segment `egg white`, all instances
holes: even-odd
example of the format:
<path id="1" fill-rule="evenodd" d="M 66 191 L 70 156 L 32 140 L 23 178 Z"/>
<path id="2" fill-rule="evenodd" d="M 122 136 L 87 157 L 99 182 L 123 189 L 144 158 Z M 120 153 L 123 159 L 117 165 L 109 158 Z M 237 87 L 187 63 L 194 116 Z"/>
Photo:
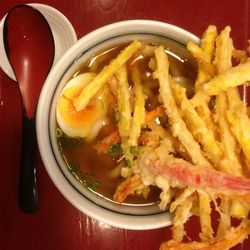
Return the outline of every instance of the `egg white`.
<path id="1" fill-rule="evenodd" d="M 79 127 L 78 125 L 70 124 L 65 120 L 63 114 L 59 110 L 60 101 L 58 101 L 56 111 L 56 116 L 57 122 L 59 126 L 65 134 L 71 137 L 80 137 L 88 139 L 86 140 L 91 140 L 95 138 L 101 128 L 105 125 L 109 123 L 109 119 L 106 116 L 107 113 L 108 99 L 106 91 L 99 91 L 94 101 L 95 103 L 95 110 L 93 110 L 93 114 L 89 117 L 85 117 L 84 125 Z M 94 78 L 95 74 L 91 73 L 85 73 L 78 75 L 70 80 L 68 82 L 63 89 L 59 98 L 63 98 L 63 93 L 70 88 L 78 89 L 80 87 L 84 89 L 85 86 L 90 83 L 93 78 Z M 67 109 L 65 112 L 69 112 Z"/>

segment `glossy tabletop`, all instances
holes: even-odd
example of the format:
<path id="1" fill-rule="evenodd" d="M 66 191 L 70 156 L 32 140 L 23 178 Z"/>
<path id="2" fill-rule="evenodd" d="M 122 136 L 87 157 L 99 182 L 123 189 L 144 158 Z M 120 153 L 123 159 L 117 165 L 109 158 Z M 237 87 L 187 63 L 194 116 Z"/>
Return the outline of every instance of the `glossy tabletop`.
<path id="1" fill-rule="evenodd" d="M 40 209 L 34 214 L 25 214 L 18 207 L 18 189 L 19 167 L 21 140 L 21 102 L 16 84 L 0 69 L 0 196 L 0 250 L 43 250 L 56 249 L 64 250 L 117 249 L 126 250 L 133 249 L 144 250 L 159 249 L 160 243 L 171 238 L 171 229 L 167 228 L 139 231 L 118 229 L 91 219 L 72 206 L 59 192 L 51 181 L 43 165 L 38 152 L 38 183 L 40 203 Z M 250 1 L 246 0 L 141 0 L 45 0 L 36 2 L 50 5 L 63 13 L 71 22 L 76 32 L 78 38 L 99 27 L 117 21 L 132 19 L 147 19 L 164 21 L 181 27 L 190 31 L 199 36 L 209 24 L 214 24 L 220 29 L 227 25 L 231 25 L 235 48 L 245 48 L 247 39 L 250 35 L 249 8 Z M 18 4 L 31 3 L 28 1 L 8 0 L 0 0 L 0 19 L 13 7 Z M 197 221 L 194 217 L 188 222 L 187 229 L 194 234 L 200 230 Z M 250 249 L 250 239 L 241 245 L 233 249 Z"/>

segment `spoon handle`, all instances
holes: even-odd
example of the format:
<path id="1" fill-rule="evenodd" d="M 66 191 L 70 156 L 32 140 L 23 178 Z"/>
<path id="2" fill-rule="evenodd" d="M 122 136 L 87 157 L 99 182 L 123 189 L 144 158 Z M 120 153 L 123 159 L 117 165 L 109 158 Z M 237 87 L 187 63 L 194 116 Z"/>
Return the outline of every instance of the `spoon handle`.
<path id="1" fill-rule="evenodd" d="M 31 213 L 35 212 L 38 208 L 39 204 L 38 200 L 38 196 L 36 176 L 36 151 L 37 145 L 36 136 L 35 117 L 30 119 L 23 115 L 23 127 L 22 144 L 21 167 L 20 171 L 19 192 L 19 203 L 20 207 L 23 211 L 27 213 Z"/>

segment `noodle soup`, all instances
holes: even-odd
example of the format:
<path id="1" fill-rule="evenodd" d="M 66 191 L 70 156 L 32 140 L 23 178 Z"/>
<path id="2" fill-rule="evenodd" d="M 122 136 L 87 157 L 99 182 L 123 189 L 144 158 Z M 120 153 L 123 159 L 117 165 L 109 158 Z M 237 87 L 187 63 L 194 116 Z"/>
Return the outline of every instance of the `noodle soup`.
<path id="1" fill-rule="evenodd" d="M 117 186 L 114 190 L 102 191 L 101 187 L 104 183 L 98 176 L 104 177 L 103 171 L 98 174 L 91 169 L 94 162 L 96 168 L 100 163 L 103 169 L 104 163 L 112 163 L 105 169 L 107 175 L 111 173 L 116 176 L 112 183 L 118 184 L 126 179 L 126 174 L 119 171 L 110 171 L 110 167 L 124 164 L 118 155 L 101 154 L 96 151 L 97 146 L 106 137 L 116 128 L 119 121 L 119 112 L 112 113 L 110 108 L 105 107 L 103 123 L 99 123 L 93 130 L 92 139 L 86 140 L 86 133 L 80 137 L 75 134 L 67 137 L 62 136 L 64 132 L 57 120 L 57 105 L 63 91 L 67 86 L 70 79 L 76 79 L 82 75 L 85 70 L 91 72 L 83 77 L 85 82 L 100 70 L 112 58 L 117 56 L 120 50 L 135 40 L 145 42 L 150 45 L 161 44 L 169 51 L 169 57 L 176 59 L 180 66 L 191 57 L 185 48 L 186 43 L 191 40 L 199 44 L 199 39 L 191 33 L 173 25 L 155 21 L 145 20 L 131 20 L 111 24 L 96 30 L 83 37 L 78 41 L 62 56 L 51 70 L 46 80 L 40 96 L 37 111 L 37 136 L 39 148 L 44 165 L 51 179 L 63 196 L 76 208 L 87 215 L 106 224 L 122 228 L 141 230 L 159 228 L 172 224 L 171 214 L 167 211 L 160 210 L 158 206 L 159 197 L 152 197 L 151 201 L 143 199 L 136 190 L 135 196 L 130 195 L 122 202 L 114 201 L 114 194 L 117 194 Z M 149 80 L 143 89 L 147 96 L 153 97 L 145 100 L 145 112 L 154 111 L 158 101 L 155 83 L 154 78 L 151 85 Z M 191 85 L 196 73 L 196 66 L 193 60 L 189 60 L 187 73 L 183 73 L 187 78 L 176 75 L 176 79 L 183 84 Z M 146 63 L 142 63 L 137 70 L 141 71 L 149 68 Z M 72 158 L 67 158 L 72 153 L 77 154 L 82 151 L 78 159 L 71 155 Z M 93 102 L 98 107 L 102 107 L 102 100 Z M 132 151 L 134 155 L 139 152 L 135 146 Z M 110 152 L 116 151 L 120 147 L 114 146 Z M 192 87 L 188 87 L 190 94 L 192 94 Z M 81 165 L 82 158 L 86 165 Z M 161 117 L 162 124 L 166 118 Z M 128 84 L 133 87 L 133 81 Z M 144 148 L 138 144 L 140 150 Z M 80 181 L 84 178 L 85 184 Z M 97 116 L 91 116 L 90 120 Z M 133 179 L 134 183 L 139 180 Z M 133 205 L 124 205 L 124 203 L 131 204 Z M 161 108 L 156 111 L 161 112 Z M 75 130 L 70 130 L 73 134 Z M 76 137 L 73 141 L 71 137 Z M 154 193 L 153 188 L 150 192 Z"/>
<path id="2" fill-rule="evenodd" d="M 103 150 L 103 141 L 107 140 L 117 130 L 120 117 L 118 106 L 118 86 L 116 77 L 112 76 L 104 85 L 106 89 L 104 96 L 100 94 L 92 98 L 97 100 L 97 102 L 86 107 L 88 110 L 80 119 L 84 120 L 83 124 L 86 128 L 83 137 L 81 133 L 75 132 L 77 125 L 73 124 L 76 121 L 69 122 L 70 128 L 68 129 L 62 117 L 71 117 L 71 114 L 65 116 L 65 104 L 60 102 L 60 98 L 70 102 L 73 107 L 72 101 L 66 93 L 67 87 L 64 87 L 61 91 L 59 100 L 57 103 L 57 124 L 56 128 L 57 140 L 61 155 L 66 165 L 65 167 L 72 176 L 82 185 L 82 189 L 87 189 L 98 197 L 123 206 L 133 206 L 142 207 L 155 206 L 159 201 L 160 189 L 156 187 L 150 187 L 150 189 L 139 189 L 132 192 L 123 200 L 118 200 L 114 196 L 119 186 L 126 179 L 131 167 L 127 160 L 122 155 L 122 149 L 120 141 L 111 143 Z M 159 87 L 158 82 L 154 79 L 153 70 L 154 65 L 153 56 L 153 51 L 157 46 L 162 45 L 168 55 L 170 64 L 170 72 L 173 78 L 186 88 L 188 95 L 192 96 L 194 80 L 196 77 L 196 65 L 193 59 L 184 46 L 172 40 L 161 37 L 149 35 L 145 35 L 140 38 L 142 46 L 126 63 L 129 90 L 132 96 L 134 86 L 132 72 L 135 65 L 139 72 L 143 93 L 146 96 L 145 101 L 145 112 L 150 113 L 160 106 L 158 95 Z M 89 57 L 79 58 L 78 67 L 67 78 L 67 82 L 65 86 L 70 82 L 75 82 L 71 86 L 76 87 L 79 76 L 79 82 L 84 80 L 84 73 L 91 74 L 96 76 L 130 44 L 119 41 L 117 45 L 110 47 L 107 45 L 97 51 Z M 144 143 L 145 136 L 151 127 L 144 126 L 137 145 L 132 149 L 135 151 L 140 150 Z M 154 122 L 161 124 L 164 128 L 168 126 L 166 116 L 163 114 L 160 120 L 158 118 Z M 129 101 L 132 106 L 136 100 L 131 97 Z M 91 120 L 96 113 L 101 113 L 96 119 Z M 71 108 L 71 112 L 75 112 L 74 108 Z M 149 139 L 154 143 L 154 138 Z M 136 151 L 133 156 L 136 158 Z M 133 39 L 138 38 L 133 35 Z M 132 38 L 128 38 L 133 42 Z"/>

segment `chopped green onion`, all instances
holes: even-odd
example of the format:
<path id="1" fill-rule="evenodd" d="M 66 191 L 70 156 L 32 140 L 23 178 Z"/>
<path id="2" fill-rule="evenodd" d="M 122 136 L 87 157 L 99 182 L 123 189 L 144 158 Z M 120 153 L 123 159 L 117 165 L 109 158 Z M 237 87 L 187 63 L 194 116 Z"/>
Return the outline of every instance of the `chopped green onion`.
<path id="1" fill-rule="evenodd" d="M 76 171 L 77 170 L 77 166 L 73 164 L 68 164 L 68 170 L 72 173 Z"/>
<path id="2" fill-rule="evenodd" d="M 138 156 L 140 148 L 139 146 L 132 146 L 128 148 L 127 148 L 125 152 L 125 156 L 131 157 L 132 156 Z"/>
<path id="3" fill-rule="evenodd" d="M 86 187 L 93 190 L 94 191 L 98 188 L 99 184 L 100 183 L 96 180 L 94 175 L 90 173 L 85 173 L 84 176 L 84 185 L 86 185 Z"/>
<path id="4" fill-rule="evenodd" d="M 112 156 L 116 156 L 120 154 L 121 152 L 121 144 L 114 144 L 110 146 L 108 150 L 108 154 L 110 154 Z"/>
<path id="5" fill-rule="evenodd" d="M 68 170 L 72 173 L 74 177 L 80 181 L 80 183 L 81 183 L 88 188 L 94 191 L 99 187 L 99 182 L 96 180 L 94 175 L 90 173 L 82 173 L 80 169 L 74 164 L 68 164 Z"/>
<path id="6" fill-rule="evenodd" d="M 97 181 L 94 182 L 89 184 L 85 185 L 90 189 L 94 191 L 96 191 L 99 186 L 99 182 Z"/>
<path id="7" fill-rule="evenodd" d="M 130 159 L 126 159 L 126 164 L 128 168 L 132 168 L 132 161 Z"/>
<path id="8" fill-rule="evenodd" d="M 139 152 L 139 146 L 131 146 L 130 148 L 130 152 L 132 156 L 138 156 Z"/>

